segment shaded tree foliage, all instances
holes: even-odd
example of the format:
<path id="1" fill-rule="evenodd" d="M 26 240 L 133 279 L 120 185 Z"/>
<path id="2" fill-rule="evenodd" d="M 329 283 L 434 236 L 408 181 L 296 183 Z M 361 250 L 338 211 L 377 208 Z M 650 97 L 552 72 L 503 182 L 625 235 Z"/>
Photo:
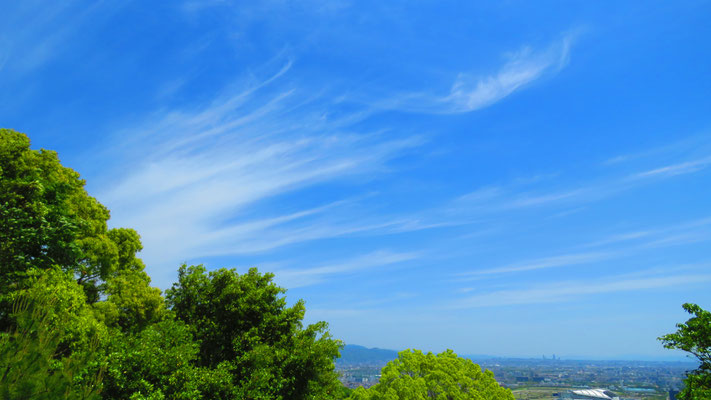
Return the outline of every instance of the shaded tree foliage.
<path id="1" fill-rule="evenodd" d="M 146 273 L 142 271 L 125 270 L 110 279 L 105 286 L 106 300 L 96 303 L 95 307 L 99 313 L 101 319 L 108 327 L 119 327 L 123 332 L 131 331 L 135 332 L 143 329 L 152 323 L 162 320 L 166 314 L 164 300 L 159 289 L 150 286 L 150 279 Z"/>
<path id="2" fill-rule="evenodd" d="M 102 395 L 104 399 L 195 399 L 202 398 L 195 375 L 199 372 L 191 363 L 196 359 L 198 349 L 187 326 L 181 322 L 173 319 L 168 319 L 151 325 L 137 333 L 121 336 L 111 342 L 107 365 L 106 377 Z"/>
<path id="3" fill-rule="evenodd" d="M 677 331 L 659 338 L 663 343 L 665 348 L 672 349 L 679 349 L 687 352 L 696 357 L 700 364 L 697 369 L 688 373 L 684 381 L 685 387 L 679 395 L 679 399 L 694 400 L 711 399 L 711 313 L 694 304 L 687 303 L 682 306 L 687 313 L 694 315 L 684 323 L 677 324 Z"/>
<path id="4" fill-rule="evenodd" d="M 97 353 L 101 340 L 106 338 L 106 329 L 95 320 L 91 307 L 87 304 L 82 288 L 70 277 L 60 270 L 48 270 L 32 277 L 32 286 L 14 295 L 14 316 L 16 320 L 15 329 L 0 335 L 0 397 L 4 399 L 97 399 L 102 374 L 101 355 Z"/>
<path id="5" fill-rule="evenodd" d="M 338 356 L 340 342 L 331 339 L 324 322 L 303 327 L 302 322 L 305 310 L 302 300 L 288 308 L 283 294 L 285 290 L 272 283 L 272 274 L 260 274 L 254 267 L 241 276 L 233 270 L 223 269 L 207 273 L 203 266 L 183 266 L 179 270 L 179 281 L 165 293 L 171 309 L 178 318 L 190 326 L 200 343 L 198 363 L 201 367 L 226 371 L 227 381 L 221 382 L 224 393 L 230 393 L 229 398 L 260 398 L 283 399 L 327 398 L 340 387 L 334 368 L 333 360 Z"/>

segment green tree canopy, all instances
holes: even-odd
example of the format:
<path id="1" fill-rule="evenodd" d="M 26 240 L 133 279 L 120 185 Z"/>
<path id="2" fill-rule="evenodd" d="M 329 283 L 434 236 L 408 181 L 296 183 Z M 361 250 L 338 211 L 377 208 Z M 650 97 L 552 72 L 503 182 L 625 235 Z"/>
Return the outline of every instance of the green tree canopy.
<path id="1" fill-rule="evenodd" d="M 165 304 L 159 288 L 150 287 L 150 279 L 144 271 L 125 270 L 118 273 L 108 281 L 105 288 L 106 300 L 95 304 L 95 308 L 99 313 L 99 317 L 108 327 L 118 327 L 124 332 L 129 331 L 136 332 L 142 330 L 150 324 L 162 320 L 166 314 Z"/>
<path id="2" fill-rule="evenodd" d="M 515 400 L 510 390 L 503 388 L 495 381 L 493 373 L 488 370 L 484 371 L 470 360 L 459 357 L 451 350 L 435 355 L 431 353 L 424 354 L 418 350 L 406 350 L 399 353 L 398 358 L 388 363 L 382 370 L 381 377 L 379 383 L 369 389 L 358 388 L 350 398 L 354 400 L 422 400 L 428 399 L 449 400 L 463 400 L 467 399 L 486 400 Z"/>
<path id="3" fill-rule="evenodd" d="M 0 397 L 4 399 L 98 399 L 102 363 L 99 344 L 108 337 L 106 328 L 95 319 L 91 307 L 87 304 L 83 290 L 72 277 L 59 270 L 50 269 L 32 274 L 30 288 L 14 293 L 14 315 L 17 324 L 12 331 L 0 334 Z"/>
<path id="4" fill-rule="evenodd" d="M 0 128 L 0 375 L 0 398 L 96 398 L 129 400 L 188 399 L 330 399 L 344 394 L 334 369 L 333 359 L 338 356 L 340 342 L 330 338 L 325 321 L 303 327 L 304 307 L 302 300 L 289 307 L 281 289 L 272 282 L 272 274 L 260 274 L 255 268 L 242 275 L 226 268 L 208 273 L 202 266 L 180 268 L 179 281 L 168 292 L 167 303 L 159 289 L 151 287 L 142 261 L 135 255 L 143 248 L 137 231 L 126 228 L 108 229 L 109 211 L 86 192 L 78 173 L 61 165 L 56 152 L 30 149 L 30 141 L 24 134 Z M 25 305 L 13 311 L 13 304 Z"/>
<path id="5" fill-rule="evenodd" d="M 74 275 L 78 283 L 83 285 L 91 303 L 98 300 L 101 280 L 105 280 L 122 269 L 143 270 L 143 264 L 134 255 L 142 247 L 137 233 L 130 229 L 108 229 L 109 211 L 94 198 L 88 195 L 84 187 L 85 183 L 74 170 L 61 165 L 56 152 L 44 150 L 31 150 L 28 136 L 8 129 L 0 129 L 0 313 L 1 327 L 8 328 L 7 317 L 9 310 L 8 294 L 16 289 L 29 269 L 47 269 L 57 266 Z"/>
<path id="6" fill-rule="evenodd" d="M 229 381 L 220 383 L 225 393 L 231 393 L 229 398 L 309 399 L 326 398 L 340 386 L 334 368 L 333 360 L 338 356 L 340 342 L 331 339 L 324 321 L 303 328 L 304 305 L 301 300 L 289 308 L 282 294 L 286 291 L 272 283 L 272 274 L 260 274 L 254 267 L 241 276 L 234 270 L 222 269 L 208 273 L 203 266 L 182 266 L 179 270 L 179 280 L 166 293 L 169 306 L 178 318 L 190 326 L 200 343 L 198 366 L 228 372 Z"/>
<path id="7" fill-rule="evenodd" d="M 678 398 L 689 400 L 711 399 L 711 313 L 694 304 L 687 303 L 682 306 L 687 313 L 694 315 L 684 323 L 677 324 L 677 331 L 659 338 L 663 343 L 665 348 L 672 349 L 679 349 L 687 352 L 696 357 L 700 364 L 697 369 L 688 373 L 685 381 L 685 387 Z"/>
<path id="8" fill-rule="evenodd" d="M 107 368 L 102 394 L 103 399 L 181 399 L 190 400 L 203 398 L 200 388 L 200 370 L 191 364 L 197 358 L 198 346 L 194 341 L 188 327 L 181 322 L 168 318 L 160 322 L 151 325 L 139 332 L 117 336 L 109 345 L 110 349 L 107 362 Z"/>

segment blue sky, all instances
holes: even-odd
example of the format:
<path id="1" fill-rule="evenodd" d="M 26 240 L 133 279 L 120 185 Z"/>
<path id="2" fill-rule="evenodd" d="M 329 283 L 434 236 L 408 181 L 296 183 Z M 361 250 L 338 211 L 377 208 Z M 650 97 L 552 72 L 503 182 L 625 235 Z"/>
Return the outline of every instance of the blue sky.
<path id="1" fill-rule="evenodd" d="M 509 356 L 664 357 L 679 355 L 663 349 L 655 337 L 674 330 L 674 324 L 687 318 L 680 305 L 689 301 L 711 309 L 711 209 L 711 49 L 708 1 L 654 2 L 473 2 L 269 1 L 241 4 L 226 1 L 124 2 L 4 2 L 0 41 L 0 120 L 3 126 L 28 133 L 35 147 L 58 150 L 61 160 L 87 178 L 87 190 L 112 210 L 111 225 L 133 227 L 143 236 L 145 260 L 156 287 L 170 287 L 182 262 L 274 272 L 291 301 L 306 300 L 308 321 L 327 320 L 334 336 L 348 343 L 397 349 L 414 348 Z"/>

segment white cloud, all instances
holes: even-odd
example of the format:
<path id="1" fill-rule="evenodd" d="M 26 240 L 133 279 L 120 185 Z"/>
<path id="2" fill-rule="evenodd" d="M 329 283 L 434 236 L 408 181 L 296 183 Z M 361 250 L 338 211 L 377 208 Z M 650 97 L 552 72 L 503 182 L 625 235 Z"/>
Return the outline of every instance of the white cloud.
<path id="1" fill-rule="evenodd" d="M 568 191 L 539 195 L 532 195 L 524 194 L 501 206 L 504 208 L 522 208 L 546 205 L 552 203 L 557 203 L 563 201 L 579 198 L 584 196 L 588 198 L 590 197 L 585 194 L 590 194 L 591 190 L 587 188 L 577 189 Z"/>
<path id="2" fill-rule="evenodd" d="M 689 161 L 685 161 L 628 175 L 619 175 L 580 184 L 577 180 L 575 186 L 548 191 L 543 190 L 529 191 L 524 189 L 528 186 L 513 182 L 507 185 L 491 186 L 486 186 L 454 199 L 448 207 L 449 214 L 462 214 L 480 216 L 499 214 L 511 211 L 543 207 L 580 205 L 605 199 L 626 191 L 632 190 L 643 185 L 651 185 L 662 179 L 703 171 L 711 165 L 711 157 L 705 157 Z"/>
<path id="3" fill-rule="evenodd" d="M 678 163 L 641 172 L 633 175 L 632 178 L 640 179 L 640 178 L 663 177 L 670 177 L 678 175 L 688 174 L 697 172 L 707 168 L 711 163 L 711 157 L 707 157 L 700 159 Z"/>
<path id="4" fill-rule="evenodd" d="M 453 201 L 449 207 L 452 212 L 467 212 L 479 215 L 491 214 L 532 208 L 559 205 L 580 204 L 590 202 L 608 196 L 616 190 L 612 186 L 606 187 L 599 184 L 591 184 L 587 186 L 548 192 L 539 191 L 535 192 L 523 191 L 515 183 L 507 186 L 485 187 L 459 197 Z"/>
<path id="5" fill-rule="evenodd" d="M 711 218 L 700 218 L 693 220 L 684 222 L 670 226 L 649 228 L 626 232 L 612 234 L 599 240 L 593 241 L 581 246 L 584 247 L 597 247 L 614 245 L 618 245 L 622 243 L 637 242 L 638 244 L 631 247 L 637 249 L 659 247 L 674 245 L 680 245 L 689 243 L 693 243 L 711 238 L 707 229 L 711 222 Z M 648 239 L 642 243 L 640 239 Z"/>
<path id="6" fill-rule="evenodd" d="M 527 46 L 516 52 L 508 55 L 508 59 L 499 70 L 489 76 L 481 76 L 468 73 L 459 73 L 446 95 L 437 95 L 433 93 L 418 93 L 404 94 L 386 101 L 376 103 L 383 108 L 407 111 L 443 114 L 464 113 L 478 110 L 491 105 L 514 93 L 529 84 L 543 77 L 552 75 L 560 71 L 568 63 L 570 48 L 574 39 L 574 35 L 567 35 L 560 40 L 541 50 L 536 50 Z"/>
<path id="7" fill-rule="evenodd" d="M 450 90 L 450 94 L 439 101 L 448 106 L 450 112 L 466 112 L 481 109 L 498 101 L 537 79 L 541 78 L 544 74 L 557 72 L 567 64 L 569 57 L 569 52 L 573 37 L 565 37 L 559 42 L 552 45 L 546 50 L 537 52 L 528 47 L 524 48 L 511 56 L 509 61 L 494 75 L 486 77 L 475 77 L 465 74 L 460 74 Z"/>
<path id="8" fill-rule="evenodd" d="M 591 252 L 589 253 L 578 253 L 561 255 L 543 258 L 525 262 L 517 263 L 495 268 L 475 270 L 458 275 L 463 278 L 487 275 L 511 273 L 569 266 L 584 264 L 600 261 L 612 257 L 612 253 L 600 252 Z"/>
<path id="9" fill-rule="evenodd" d="M 522 288 L 499 290 L 470 296 L 455 302 L 450 308 L 470 308 L 560 302 L 567 301 L 584 296 L 621 292 L 657 289 L 662 288 L 704 284 L 711 281 L 711 274 L 686 274 L 682 275 L 650 276 L 628 279 L 621 279 L 617 277 L 609 278 L 593 281 L 567 281 Z"/>
<path id="10" fill-rule="evenodd" d="M 613 157 L 603 161 L 600 165 L 607 166 L 614 166 L 635 161 L 642 161 L 652 159 L 664 159 L 670 157 L 677 158 L 695 153 L 701 154 L 708 153 L 711 149 L 709 141 L 709 135 L 706 131 L 704 133 L 687 136 L 682 139 L 659 146 Z"/>
<path id="11" fill-rule="evenodd" d="M 711 240 L 711 233 L 707 227 L 711 222 L 711 218 L 702 218 L 673 226 L 613 234 L 601 239 L 579 246 L 583 248 L 597 247 L 603 249 L 596 251 L 571 253 L 523 261 L 493 268 L 483 269 L 476 269 L 456 275 L 458 281 L 467 280 L 475 280 L 494 275 L 531 271 L 553 268 L 570 267 L 621 258 L 640 253 L 656 248 L 692 244 Z"/>
<path id="12" fill-rule="evenodd" d="M 320 283 L 329 278 L 343 277 L 343 275 L 356 273 L 363 270 L 386 266 L 416 259 L 420 256 L 415 253 L 401 253 L 382 250 L 364 255 L 351 260 L 333 263 L 306 269 L 282 269 L 276 271 L 276 278 L 280 284 L 286 287 L 291 288 L 306 286 Z"/>
<path id="13" fill-rule="evenodd" d="M 5 78 L 16 78 L 42 66 L 68 51 L 77 42 L 72 40 L 78 35 L 90 33 L 96 23 L 105 21 L 124 5 L 99 2 L 87 3 L 80 1 L 47 2 L 31 0 L 15 2 L 6 2 L 3 6 L 3 23 L 0 29 L 0 67 Z M 12 63 L 5 63 L 10 58 Z"/>
<path id="14" fill-rule="evenodd" d="M 112 225 L 135 227 L 142 236 L 145 249 L 142 255 L 149 266 L 171 267 L 188 258 L 264 251 L 288 244 L 396 225 L 403 222 L 353 221 L 343 218 L 337 222 L 305 223 L 311 218 L 322 217 L 345 203 L 339 202 L 267 212 L 259 209 L 265 200 L 307 187 L 356 175 L 366 177 L 385 171 L 388 160 L 423 144 L 423 138 L 418 136 L 389 135 L 355 130 L 352 126 L 367 115 L 367 110 L 360 109 L 334 117 L 324 116 L 333 105 L 328 98 L 305 95 L 284 79 L 292 63 L 287 62 L 272 75 L 241 88 L 233 88 L 230 93 L 193 110 L 168 110 L 157 113 L 144 125 L 123 129 L 111 152 L 123 152 L 123 162 L 118 166 L 111 186 L 106 186 L 97 197 L 112 210 Z"/>
<path id="15" fill-rule="evenodd" d="M 641 231 L 636 231 L 621 233 L 616 233 L 602 239 L 591 242 L 582 246 L 584 247 L 595 247 L 602 246 L 635 240 L 647 237 L 657 232 L 654 231 L 646 230 L 639 230 Z"/>

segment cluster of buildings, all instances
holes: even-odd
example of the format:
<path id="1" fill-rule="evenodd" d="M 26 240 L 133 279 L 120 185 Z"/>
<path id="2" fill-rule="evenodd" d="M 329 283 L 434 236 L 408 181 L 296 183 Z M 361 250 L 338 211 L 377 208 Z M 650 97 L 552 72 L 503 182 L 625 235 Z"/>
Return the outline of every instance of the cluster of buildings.
<path id="1" fill-rule="evenodd" d="M 365 364 L 363 365 L 359 365 L 341 366 L 339 369 L 340 380 L 343 385 L 350 388 L 355 388 L 360 386 L 368 388 L 378 383 L 382 366 L 378 364 Z"/>
<path id="2" fill-rule="evenodd" d="M 612 391 L 605 389 L 598 388 L 596 389 L 575 389 L 559 394 L 560 400 L 626 400 L 618 396 Z M 676 400 L 676 396 L 679 392 L 675 390 L 668 390 L 667 400 Z"/>
<path id="3" fill-rule="evenodd" d="M 680 387 L 686 371 L 693 369 L 695 365 L 686 363 L 666 362 L 601 361 L 546 360 L 518 359 L 490 359 L 477 362 L 484 368 L 492 370 L 498 382 L 512 389 L 532 386 L 588 388 L 604 387 L 616 392 L 638 392 L 653 391 L 658 392 Z"/>

